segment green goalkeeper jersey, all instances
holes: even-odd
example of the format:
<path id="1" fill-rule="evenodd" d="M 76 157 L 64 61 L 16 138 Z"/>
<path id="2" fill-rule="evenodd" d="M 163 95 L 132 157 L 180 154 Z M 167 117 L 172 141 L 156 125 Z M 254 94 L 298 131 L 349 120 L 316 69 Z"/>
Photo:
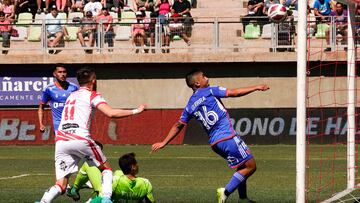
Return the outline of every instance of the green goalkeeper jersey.
<path id="1" fill-rule="evenodd" d="M 112 187 L 113 191 L 112 198 L 113 202 L 121 202 L 124 200 L 133 200 L 137 201 L 145 198 L 146 196 L 149 201 L 154 202 L 155 202 L 153 197 L 152 190 L 152 186 L 148 179 L 139 177 L 136 178 L 131 180 L 126 175 L 125 176 L 121 170 L 118 170 L 113 173 L 113 180 Z"/>

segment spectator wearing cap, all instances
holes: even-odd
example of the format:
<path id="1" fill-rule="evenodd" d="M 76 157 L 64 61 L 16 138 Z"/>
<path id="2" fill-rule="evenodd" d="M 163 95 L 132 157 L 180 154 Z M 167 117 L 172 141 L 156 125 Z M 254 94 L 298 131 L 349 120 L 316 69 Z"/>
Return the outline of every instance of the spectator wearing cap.
<path id="1" fill-rule="evenodd" d="M 192 36 L 191 35 L 192 27 L 191 27 L 194 23 L 194 21 L 190 13 L 191 7 L 190 2 L 187 0 L 175 0 L 174 4 L 172 6 L 171 13 L 174 14 L 179 14 L 184 20 L 185 32 L 188 37 Z"/>
<path id="2" fill-rule="evenodd" d="M 64 35 L 67 36 L 68 36 L 67 31 L 62 22 L 64 21 L 64 18 L 63 20 L 59 14 L 58 16 L 58 11 L 56 7 L 55 6 L 51 8 L 51 12 L 49 13 L 45 16 L 46 24 L 46 28 L 48 40 L 48 47 L 52 48 L 57 46 L 59 45 L 62 40 L 63 42 Z M 49 51 L 50 54 L 57 53 L 52 50 Z M 50 39 L 54 37 L 54 39 Z"/>
<path id="3" fill-rule="evenodd" d="M 84 42 L 84 37 L 88 37 L 89 45 L 89 47 L 93 47 L 94 45 L 94 33 L 96 29 L 96 22 L 93 18 L 92 12 L 91 11 L 87 11 L 85 16 L 82 18 L 80 22 L 81 26 L 80 26 L 78 31 L 77 34 L 79 41 L 82 47 L 87 47 L 85 41 Z M 85 53 L 92 53 L 93 50 L 89 50 L 85 49 Z"/>
<path id="4" fill-rule="evenodd" d="M 86 5 L 85 3 L 84 9 L 85 15 L 87 11 L 91 11 L 93 16 L 95 17 L 99 15 L 101 12 L 102 8 L 103 8 L 101 3 L 97 1 L 93 0 L 90 0 Z"/>
<path id="5" fill-rule="evenodd" d="M 134 14 L 136 14 L 136 23 L 132 24 L 132 41 L 135 46 L 140 47 L 142 48 L 145 44 L 146 35 L 145 32 L 144 17 L 142 12 L 140 11 L 138 11 Z M 138 53 L 140 49 L 136 49 L 136 53 Z"/>
<path id="6" fill-rule="evenodd" d="M 5 17 L 5 13 L 2 11 L 0 11 L 0 36 L 3 38 L 2 43 L 2 47 L 6 48 L 10 48 L 10 39 L 12 27 L 10 24 L 11 24 L 10 20 Z M 8 50 L 3 50 L 2 52 L 3 54 L 7 54 L 8 52 Z"/>
<path id="7" fill-rule="evenodd" d="M 104 38 L 106 43 L 108 44 L 108 47 L 113 47 L 114 45 L 113 36 L 114 38 L 114 32 L 111 23 L 113 23 L 113 19 L 111 15 L 109 13 L 108 9 L 104 7 L 105 8 L 102 8 L 101 12 L 96 18 L 96 22 L 102 24 L 103 32 L 105 36 Z M 95 38 L 97 44 L 98 42 L 98 36 L 95 32 Z M 109 48 L 109 52 L 111 52 L 114 50 L 110 49 Z"/>
<path id="8" fill-rule="evenodd" d="M 147 11 L 149 11 L 154 12 L 155 10 L 155 5 L 153 0 L 132 0 L 133 2 L 134 11 L 138 11 L 141 9 L 139 8 L 143 8 Z"/>

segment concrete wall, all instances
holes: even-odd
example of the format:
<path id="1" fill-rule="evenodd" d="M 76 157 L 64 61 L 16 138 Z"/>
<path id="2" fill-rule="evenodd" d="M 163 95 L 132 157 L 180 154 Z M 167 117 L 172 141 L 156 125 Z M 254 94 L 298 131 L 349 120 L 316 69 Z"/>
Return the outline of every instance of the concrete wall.
<path id="1" fill-rule="evenodd" d="M 145 64 L 141 63 L 135 64 L 130 63 L 118 64 L 85 64 L 95 69 L 98 77 L 98 89 L 113 107 L 132 108 L 142 103 L 147 103 L 151 109 L 182 109 L 186 104 L 188 99 L 193 91 L 185 85 L 184 75 L 195 68 L 203 70 L 210 79 L 210 84 L 232 88 L 244 87 L 259 84 L 268 84 L 271 90 L 264 92 L 256 92 L 241 98 L 234 98 L 224 99 L 224 104 L 229 108 L 294 108 L 296 104 L 296 62 L 249 62 L 227 63 L 216 63 L 209 62 L 205 63 L 151 63 Z M 310 106 L 329 105 L 329 107 L 342 106 L 346 101 L 346 68 L 344 65 L 331 63 L 335 65 L 327 65 L 312 71 L 309 78 L 309 84 Z M 0 66 L 0 73 L 2 76 L 23 77 L 38 77 L 51 76 L 53 64 L 30 64 L 12 65 L 11 64 Z M 74 77 L 77 70 L 85 65 L 82 64 L 65 64 L 69 72 L 69 76 Z M 314 62 L 309 66 L 314 67 L 318 66 L 320 62 Z M 338 77 L 330 77 L 335 75 Z"/>
<path id="2" fill-rule="evenodd" d="M 141 103 L 147 103 L 150 108 L 160 109 L 161 108 L 184 108 L 187 102 L 192 93 L 192 90 L 186 86 L 184 79 L 119 79 L 121 80 L 112 79 L 110 80 L 99 80 L 98 89 L 108 101 L 112 105 L 116 107 L 124 107 L 128 108 L 133 107 Z M 267 84 L 270 86 L 270 90 L 265 92 L 258 91 L 240 98 L 234 98 L 224 99 L 223 101 L 226 107 L 231 108 L 267 108 L 296 107 L 296 78 L 284 78 L 286 77 L 277 78 L 273 77 L 269 78 L 248 78 L 233 77 L 231 78 L 210 78 L 210 84 L 222 86 L 229 88 L 233 88 L 251 86 L 258 84 Z"/>

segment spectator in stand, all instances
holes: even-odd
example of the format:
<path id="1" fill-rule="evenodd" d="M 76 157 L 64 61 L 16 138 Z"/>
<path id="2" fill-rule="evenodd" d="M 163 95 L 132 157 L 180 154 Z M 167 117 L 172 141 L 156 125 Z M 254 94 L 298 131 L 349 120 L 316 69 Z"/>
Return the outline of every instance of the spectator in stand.
<path id="1" fill-rule="evenodd" d="M 335 40 L 337 35 L 341 35 L 341 44 L 346 44 L 347 40 L 347 20 L 348 14 L 346 9 L 344 9 L 344 5 L 342 3 L 338 2 L 337 1 L 335 8 L 330 14 L 330 16 L 334 18 L 334 22 L 336 27 Z M 329 46 L 330 42 L 330 29 L 325 32 L 326 36 L 326 41 Z M 332 48 L 328 47 L 324 50 L 327 51 L 331 51 L 331 49 Z"/>
<path id="2" fill-rule="evenodd" d="M 133 7 L 134 11 L 139 11 L 141 7 L 145 8 L 146 11 L 149 11 L 154 12 L 155 10 L 155 5 L 153 1 L 154 0 L 132 0 L 133 2 L 133 4 L 132 4 L 134 8 Z"/>
<path id="3" fill-rule="evenodd" d="M 283 0 L 283 2 L 281 2 L 282 4 L 286 6 L 286 7 L 290 9 L 292 8 L 297 11 L 298 9 L 298 0 Z"/>
<path id="4" fill-rule="evenodd" d="M 270 7 L 271 6 L 275 4 L 279 4 L 280 3 L 279 0 L 265 0 L 263 9 L 263 13 L 264 15 L 268 15 L 268 11 Z"/>
<path id="5" fill-rule="evenodd" d="M 313 36 L 315 34 L 316 28 L 316 19 L 314 14 L 311 10 L 310 6 L 308 4 L 307 6 L 307 18 L 309 26 L 308 35 Z"/>
<path id="6" fill-rule="evenodd" d="M 56 6 L 59 10 L 59 12 L 65 12 L 66 7 L 68 3 L 68 0 L 56 0 Z"/>
<path id="7" fill-rule="evenodd" d="M 102 10 L 101 12 L 102 8 L 103 8 L 101 3 L 97 1 L 93 0 L 90 0 L 89 2 L 85 4 L 84 9 L 85 14 L 87 11 L 91 11 L 93 16 L 95 17 L 101 14 Z"/>
<path id="8" fill-rule="evenodd" d="M 15 15 L 18 15 L 20 13 L 28 12 L 32 13 L 34 19 L 36 12 L 37 14 L 37 1 L 35 0 L 17 0 L 14 5 Z M 40 11 L 41 13 L 41 8 Z"/>
<path id="9" fill-rule="evenodd" d="M 249 0 L 247 8 L 248 14 L 242 18 L 243 30 L 245 33 L 245 28 L 250 22 L 251 21 L 259 23 L 262 31 L 262 25 L 265 20 L 268 21 L 268 19 L 266 18 L 261 18 L 265 16 L 265 15 L 263 12 L 264 8 L 264 4 L 263 0 Z"/>
<path id="10" fill-rule="evenodd" d="M 360 4 L 358 4 L 356 9 L 355 16 L 355 24 L 356 42 L 358 44 L 360 44 Z"/>
<path id="11" fill-rule="evenodd" d="M 93 18 L 92 13 L 91 11 L 87 11 L 85 16 L 81 19 L 80 23 L 81 25 L 79 28 L 77 35 L 80 43 L 82 47 L 87 47 L 85 41 L 84 42 L 84 37 L 88 37 L 89 45 L 89 47 L 93 47 L 94 45 L 94 33 L 96 29 L 96 22 Z M 84 49 L 85 53 L 87 53 L 91 54 L 93 50 L 88 50 Z"/>
<path id="12" fill-rule="evenodd" d="M 83 12 L 84 8 L 84 0 L 71 0 L 71 8 L 72 12 L 79 12 L 77 11 Z"/>
<path id="13" fill-rule="evenodd" d="M 64 36 L 68 36 L 68 34 L 66 29 L 64 25 L 61 24 L 64 19 L 63 20 L 59 14 L 58 16 L 58 12 L 56 7 L 52 7 L 50 13 L 45 16 L 46 22 L 46 28 L 48 40 L 48 47 L 52 48 L 58 46 L 62 40 L 63 42 Z M 58 53 L 58 51 L 50 50 L 49 51 L 50 54 L 54 54 Z M 50 39 L 53 38 L 55 39 Z"/>
<path id="14" fill-rule="evenodd" d="M 1 8 L 0 6 L 0 11 L 4 12 L 5 14 L 5 18 L 10 19 L 12 19 L 12 21 L 15 17 L 15 11 L 14 6 L 11 2 L 11 0 L 3 0 L 2 3 Z"/>
<path id="15" fill-rule="evenodd" d="M 170 22 L 168 26 L 168 32 L 170 36 L 170 40 L 171 39 L 176 35 L 178 35 L 182 37 L 182 38 L 186 43 L 189 47 L 191 44 L 191 42 L 185 31 L 184 25 L 183 24 L 179 18 L 180 18 L 180 15 L 176 13 L 172 14 L 172 15 L 170 19 Z"/>
<path id="16" fill-rule="evenodd" d="M 10 42 L 11 32 L 12 28 L 10 20 L 5 17 L 5 13 L 2 11 L 0 11 L 0 36 L 3 38 L 2 43 L 2 47 L 5 48 L 10 48 Z M 2 50 L 2 54 L 7 54 L 8 52 L 8 50 Z"/>
<path id="17" fill-rule="evenodd" d="M 121 10 L 124 6 L 124 0 L 101 0 L 101 3 L 103 7 L 105 7 L 110 11 L 113 7 L 114 9 L 113 11 L 118 14 L 119 18 L 121 15 Z"/>
<path id="18" fill-rule="evenodd" d="M 51 12 L 51 8 L 55 6 L 56 6 L 56 0 L 45 0 L 45 14 L 49 14 L 47 13 Z M 40 11 L 38 10 L 39 15 L 41 13 L 41 9 Z M 41 2 L 42 0 L 38 0 L 38 4 L 39 2 L 39 1 Z"/>
<path id="19" fill-rule="evenodd" d="M 136 21 L 138 21 L 134 24 L 132 24 L 132 41 L 135 46 L 143 48 L 145 44 L 146 34 L 145 35 L 145 30 L 144 17 L 142 12 L 141 11 L 137 11 L 136 14 Z M 139 53 L 139 48 L 137 48 L 135 53 Z M 142 52 L 145 52 L 143 49 Z"/>
<path id="20" fill-rule="evenodd" d="M 314 12 L 316 19 L 318 23 L 321 22 L 329 21 L 331 19 L 327 18 L 330 16 L 331 10 L 331 1 L 333 0 L 316 0 L 314 3 Z"/>
<path id="21" fill-rule="evenodd" d="M 99 14 L 96 18 L 96 22 L 102 24 L 103 32 L 104 34 L 105 32 L 105 38 L 104 36 L 105 41 L 108 45 L 108 47 L 113 47 L 114 45 L 113 36 L 114 38 L 114 32 L 111 23 L 113 23 L 113 19 L 111 15 L 109 13 L 108 9 L 104 7 L 105 8 L 102 8 L 100 15 Z M 95 38 L 97 44 L 98 42 L 98 37 L 96 33 L 95 32 Z M 108 49 L 109 52 L 111 52 L 114 50 L 112 49 Z"/>
<path id="22" fill-rule="evenodd" d="M 156 12 L 154 12 L 150 14 L 150 18 L 151 17 L 149 24 L 149 28 L 146 31 L 148 37 L 150 37 L 150 46 L 152 47 L 151 52 L 154 53 L 155 53 L 155 48 L 154 50 L 155 44 L 155 32 L 156 24 L 158 17 Z M 161 43 L 164 48 L 163 50 L 162 48 L 162 53 L 169 53 L 170 51 L 168 48 L 168 47 L 170 43 L 170 36 L 166 33 L 168 26 L 165 24 L 161 26 L 162 31 L 161 42 Z"/>
<path id="23" fill-rule="evenodd" d="M 159 12 L 158 18 L 161 24 L 165 24 L 166 20 L 166 19 L 168 15 L 171 11 L 171 3 L 167 0 L 157 0 L 157 4 L 156 7 L 158 7 L 158 14 Z"/>
<path id="24" fill-rule="evenodd" d="M 190 13 L 191 7 L 190 2 L 187 0 L 175 0 L 174 4 L 172 6 L 171 13 L 174 14 L 179 14 L 179 16 L 184 18 L 184 20 L 183 22 L 185 27 L 184 28 L 185 33 L 189 38 L 191 35 L 192 27 L 191 27 L 194 23 L 194 21 Z"/>

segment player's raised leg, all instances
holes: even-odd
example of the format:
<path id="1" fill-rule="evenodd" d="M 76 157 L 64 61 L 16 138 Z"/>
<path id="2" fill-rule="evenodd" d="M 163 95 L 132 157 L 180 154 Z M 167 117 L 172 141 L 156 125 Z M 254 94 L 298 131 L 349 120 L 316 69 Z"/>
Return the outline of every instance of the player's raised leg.
<path id="1" fill-rule="evenodd" d="M 246 192 L 246 182 L 247 178 L 251 176 L 256 170 L 256 163 L 249 149 L 245 143 L 237 136 L 236 136 L 231 139 L 225 140 L 218 143 L 211 148 L 222 157 L 227 159 L 229 167 L 236 168 L 236 171 L 231 178 L 227 185 L 223 188 L 219 188 L 217 191 L 218 202 L 221 203 L 226 202 L 227 197 L 231 194 L 236 190 L 240 191 L 239 192 L 240 201 L 248 200 Z"/>

